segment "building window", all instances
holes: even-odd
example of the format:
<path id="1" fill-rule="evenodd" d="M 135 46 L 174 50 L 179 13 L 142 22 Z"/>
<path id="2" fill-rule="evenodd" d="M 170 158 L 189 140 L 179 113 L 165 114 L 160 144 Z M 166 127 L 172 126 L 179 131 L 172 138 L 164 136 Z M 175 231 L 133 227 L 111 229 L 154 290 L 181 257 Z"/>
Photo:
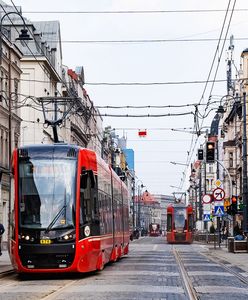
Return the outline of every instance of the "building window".
<path id="1" fill-rule="evenodd" d="M 234 165 L 233 164 L 233 152 L 229 152 L 229 166 L 231 169 Z"/>
<path id="2" fill-rule="evenodd" d="M 210 190 L 209 187 L 209 179 L 206 179 L 206 190 L 209 191 Z"/>

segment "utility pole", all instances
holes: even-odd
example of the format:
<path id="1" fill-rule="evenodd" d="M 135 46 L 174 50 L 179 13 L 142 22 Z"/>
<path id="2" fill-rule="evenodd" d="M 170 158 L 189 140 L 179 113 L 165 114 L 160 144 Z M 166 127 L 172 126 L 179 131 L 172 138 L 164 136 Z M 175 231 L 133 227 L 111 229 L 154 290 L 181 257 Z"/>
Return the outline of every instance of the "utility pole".
<path id="1" fill-rule="evenodd" d="M 133 226 L 132 231 L 133 233 L 135 226 L 135 180 L 133 177 L 132 181 L 132 185 L 133 197 L 133 209 L 132 214 L 133 212 L 132 217 L 132 228 Z"/>
<path id="2" fill-rule="evenodd" d="M 233 59 L 232 59 L 234 47 L 233 40 L 234 38 L 232 34 L 230 37 L 230 44 L 227 53 L 228 58 L 227 59 L 227 95 L 231 94 L 229 93 L 233 94 L 233 90 L 232 77 L 232 65 Z"/>
<path id="3" fill-rule="evenodd" d="M 248 205 L 248 194 L 247 175 L 247 144 L 246 119 L 246 92 L 243 92 L 243 131 L 242 146 L 243 154 L 242 152 L 243 164 L 243 202 L 244 206 L 243 211 L 243 230 L 246 235 L 248 232 L 248 228 L 247 224 L 248 220 L 247 219 L 248 215 L 247 211 Z"/>

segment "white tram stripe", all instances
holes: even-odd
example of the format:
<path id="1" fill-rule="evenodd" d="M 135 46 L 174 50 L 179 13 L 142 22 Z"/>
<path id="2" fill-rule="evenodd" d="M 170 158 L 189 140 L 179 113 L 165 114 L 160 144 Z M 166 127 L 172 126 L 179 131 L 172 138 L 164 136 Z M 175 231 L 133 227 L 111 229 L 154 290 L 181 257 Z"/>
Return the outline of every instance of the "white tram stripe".
<path id="1" fill-rule="evenodd" d="M 172 263 L 156 262 L 145 262 L 147 261 L 139 262 L 131 263 L 131 262 L 129 263 L 125 261 L 125 266 L 143 265 L 146 266 L 150 265 L 153 266 L 177 266 L 177 264 L 176 263 Z"/>
<path id="2" fill-rule="evenodd" d="M 110 292 L 117 292 L 119 296 L 123 293 L 132 293 L 136 292 L 141 293 L 169 293 L 180 294 L 184 294 L 185 291 L 181 287 L 175 286 L 165 286 L 143 285 L 105 285 L 107 284 L 101 285 L 90 284 L 88 285 L 82 285 L 78 284 L 80 285 L 75 285 L 64 291 L 66 293 L 71 292 L 75 293 L 84 292 L 105 293 Z"/>
<path id="3" fill-rule="evenodd" d="M 248 295 L 248 289 L 246 288 L 242 288 L 230 286 L 201 286 L 199 287 L 195 287 L 196 291 L 199 293 L 205 293 L 210 294 L 208 293 L 214 294 L 239 294 L 244 294 Z M 237 296 L 239 295 L 235 295 Z"/>
<path id="4" fill-rule="evenodd" d="M 125 271 L 121 270 L 109 271 L 107 269 L 103 271 L 105 276 L 114 275 L 112 276 L 117 276 L 117 273 L 120 272 L 121 274 L 121 276 L 133 276 L 131 275 L 140 276 L 145 276 L 145 275 L 157 277 L 165 276 L 170 277 L 175 276 L 179 277 L 180 276 L 178 272 L 164 272 L 150 271 L 142 270 L 144 271 L 133 270 Z"/>
<path id="5" fill-rule="evenodd" d="M 156 251 L 156 250 L 158 247 L 158 245 L 154 245 L 152 251 Z"/>
<path id="6" fill-rule="evenodd" d="M 233 277 L 234 275 L 230 273 L 217 272 L 213 271 L 206 271 L 202 270 L 204 271 L 191 271 L 187 272 L 189 276 L 205 276 L 209 275 L 213 276 L 213 278 L 216 276 L 229 277 Z"/>
<path id="7" fill-rule="evenodd" d="M 221 266 L 219 264 L 215 263 L 184 263 L 185 266 Z"/>

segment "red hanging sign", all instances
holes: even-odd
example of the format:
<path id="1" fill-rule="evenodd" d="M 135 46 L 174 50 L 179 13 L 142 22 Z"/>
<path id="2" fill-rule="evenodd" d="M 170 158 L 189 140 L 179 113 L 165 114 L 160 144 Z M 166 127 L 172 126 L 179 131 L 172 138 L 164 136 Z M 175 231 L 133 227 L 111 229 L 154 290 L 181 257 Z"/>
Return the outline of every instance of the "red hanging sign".
<path id="1" fill-rule="evenodd" d="M 140 138 L 141 137 L 146 137 L 147 135 L 147 131 L 145 130 L 139 130 L 138 134 Z"/>

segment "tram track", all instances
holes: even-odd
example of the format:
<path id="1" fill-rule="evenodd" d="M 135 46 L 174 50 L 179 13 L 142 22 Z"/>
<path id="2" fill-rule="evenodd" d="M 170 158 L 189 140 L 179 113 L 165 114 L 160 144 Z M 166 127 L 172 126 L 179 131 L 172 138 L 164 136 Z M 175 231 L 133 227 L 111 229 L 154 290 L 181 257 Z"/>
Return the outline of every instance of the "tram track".
<path id="1" fill-rule="evenodd" d="M 53 291 L 48 295 L 47 295 L 43 297 L 39 299 L 41 300 L 50 300 L 55 299 L 55 298 L 63 293 L 65 289 L 69 288 L 72 285 L 78 282 L 83 279 L 78 279 L 76 280 L 72 280 L 66 284 L 62 287 L 58 288 L 57 290 Z"/>
<path id="2" fill-rule="evenodd" d="M 1 272 L 0 275 L 0 280 L 11 276 L 15 275 L 15 271 L 13 270 L 8 270 L 10 271 Z"/>
<path id="3" fill-rule="evenodd" d="M 182 277 L 183 283 L 189 300 L 196 300 L 200 299 L 197 295 L 189 276 L 185 268 L 179 253 L 175 248 L 173 245 L 172 250 L 173 254 L 179 267 L 180 272 Z"/>

